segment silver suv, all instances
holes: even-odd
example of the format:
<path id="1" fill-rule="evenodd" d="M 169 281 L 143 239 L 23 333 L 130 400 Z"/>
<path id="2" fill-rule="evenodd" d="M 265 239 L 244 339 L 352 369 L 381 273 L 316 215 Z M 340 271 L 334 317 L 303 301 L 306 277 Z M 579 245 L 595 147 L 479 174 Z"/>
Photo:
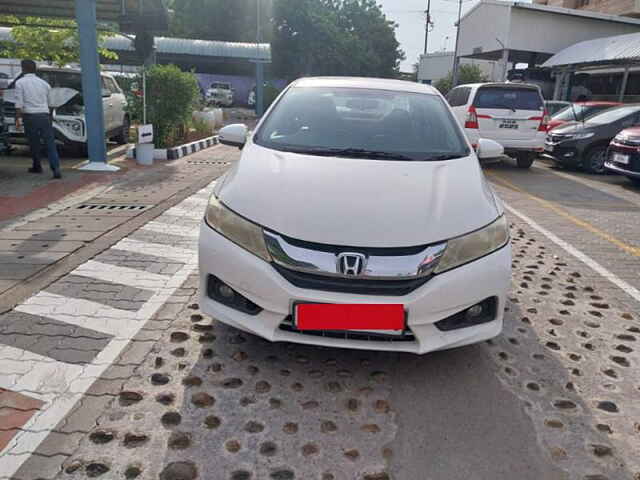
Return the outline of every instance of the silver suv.
<path id="1" fill-rule="evenodd" d="M 64 98 L 63 102 L 53 110 L 53 124 L 56 142 L 64 148 L 82 155 L 86 154 L 87 148 L 87 133 L 80 70 L 43 67 L 38 69 L 38 75 L 49 83 L 52 88 L 52 97 Z M 106 138 L 112 139 L 121 145 L 128 142 L 130 119 L 126 110 L 127 104 L 126 98 L 114 77 L 108 74 L 101 74 L 105 132 Z M 17 130 L 15 124 L 15 108 L 12 91 L 7 89 L 4 96 L 4 121 L 10 136 L 10 143 L 15 144 L 27 144 L 23 130 Z"/>

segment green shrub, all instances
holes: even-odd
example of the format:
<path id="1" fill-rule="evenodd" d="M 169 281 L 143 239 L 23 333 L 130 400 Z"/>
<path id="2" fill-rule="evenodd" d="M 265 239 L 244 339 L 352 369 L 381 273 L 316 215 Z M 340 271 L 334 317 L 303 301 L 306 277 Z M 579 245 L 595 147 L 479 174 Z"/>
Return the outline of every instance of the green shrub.
<path id="1" fill-rule="evenodd" d="M 153 124 L 155 144 L 156 148 L 165 148 L 174 146 L 184 138 L 192 119 L 192 115 L 199 98 L 199 90 L 196 78 L 193 73 L 181 71 L 176 65 L 154 65 L 146 71 L 146 87 L 147 123 Z M 142 97 L 131 95 L 128 110 L 131 118 L 142 123 Z M 137 82 L 142 87 L 142 74 Z"/>

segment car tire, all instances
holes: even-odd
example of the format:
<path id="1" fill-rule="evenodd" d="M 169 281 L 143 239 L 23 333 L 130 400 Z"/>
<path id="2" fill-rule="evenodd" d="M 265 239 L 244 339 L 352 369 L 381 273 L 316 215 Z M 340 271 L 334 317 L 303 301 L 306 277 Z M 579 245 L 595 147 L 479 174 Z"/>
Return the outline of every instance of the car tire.
<path id="1" fill-rule="evenodd" d="M 605 163 L 606 157 L 607 147 L 603 146 L 597 146 L 592 148 L 586 153 L 584 157 L 583 166 L 586 171 L 590 173 L 597 174 L 603 174 L 605 171 Z"/>
<path id="2" fill-rule="evenodd" d="M 516 157 L 516 161 L 518 168 L 523 169 L 529 169 L 533 164 L 535 159 L 535 155 L 527 152 L 528 153 L 518 153 Z"/>
<path id="3" fill-rule="evenodd" d="M 129 136 L 130 124 L 129 117 L 125 116 L 120 132 L 114 138 L 114 140 L 117 144 L 122 145 L 129 143 Z"/>

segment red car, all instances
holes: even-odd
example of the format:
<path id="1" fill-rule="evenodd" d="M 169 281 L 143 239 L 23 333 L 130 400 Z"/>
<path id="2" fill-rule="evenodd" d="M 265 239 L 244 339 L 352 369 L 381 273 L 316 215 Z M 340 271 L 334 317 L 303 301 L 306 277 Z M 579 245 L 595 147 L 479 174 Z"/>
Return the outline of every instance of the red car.
<path id="1" fill-rule="evenodd" d="M 610 171 L 626 176 L 637 185 L 640 185 L 640 127 L 632 127 L 621 131 L 611 142 L 609 148 L 605 162 L 605 168 Z"/>
<path id="2" fill-rule="evenodd" d="M 620 103 L 616 102 L 594 101 L 587 101 L 585 102 L 577 102 L 559 111 L 551 117 L 551 119 L 548 125 L 548 130 L 552 129 L 568 122 L 576 121 L 581 122 L 587 117 L 606 109 L 621 105 Z"/>

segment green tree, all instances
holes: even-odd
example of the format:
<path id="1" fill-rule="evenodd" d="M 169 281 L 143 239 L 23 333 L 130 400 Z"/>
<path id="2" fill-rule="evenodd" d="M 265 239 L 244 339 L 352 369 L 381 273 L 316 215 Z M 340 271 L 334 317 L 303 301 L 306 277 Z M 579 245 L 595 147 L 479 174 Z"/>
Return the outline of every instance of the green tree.
<path id="1" fill-rule="evenodd" d="M 479 83 L 489 81 L 483 73 L 479 66 L 474 64 L 462 64 L 459 68 L 459 79 L 458 84 Z M 453 88 L 452 81 L 452 72 L 450 71 L 447 76 L 437 81 L 434 85 L 444 96 Z"/>
<path id="2" fill-rule="evenodd" d="M 271 43 L 275 74 L 290 79 L 306 75 L 354 75 L 388 77 L 395 77 L 399 71 L 399 63 L 405 58 L 395 37 L 396 24 L 388 20 L 374 0 L 261 0 L 262 40 Z M 171 31 L 174 36 L 229 41 L 253 42 L 256 38 L 257 16 L 256 0 L 172 0 L 169 5 L 172 10 Z"/>
<path id="3" fill-rule="evenodd" d="M 19 18 L 9 15 L 1 15 L 0 20 L 3 24 L 13 24 L 11 35 L 14 41 L 4 41 L 0 47 L 0 57 L 9 58 L 26 58 L 38 61 L 46 61 L 61 66 L 79 61 L 79 37 L 76 23 L 72 20 L 67 20 L 32 17 Z M 98 31 L 99 52 L 104 58 L 115 59 L 119 58 L 116 53 L 102 47 L 104 40 L 115 33 L 110 32 Z"/>

